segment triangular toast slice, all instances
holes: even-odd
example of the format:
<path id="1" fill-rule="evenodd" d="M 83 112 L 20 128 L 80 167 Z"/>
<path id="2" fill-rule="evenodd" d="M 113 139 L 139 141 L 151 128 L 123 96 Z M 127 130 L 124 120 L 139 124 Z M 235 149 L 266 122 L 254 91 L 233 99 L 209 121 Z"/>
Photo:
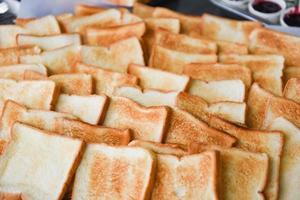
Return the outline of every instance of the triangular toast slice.
<path id="1" fill-rule="evenodd" d="M 146 107 L 142 106 L 135 102 L 127 98 L 123 97 L 111 97 L 109 105 L 105 117 L 103 125 L 110 127 L 123 129 L 127 128 L 131 129 L 133 133 L 134 139 L 138 139 L 157 142 L 162 142 L 167 126 L 169 109 L 164 106 L 150 107 Z"/>
<path id="2" fill-rule="evenodd" d="M 79 34 L 63 34 L 44 36 L 33 35 L 23 34 L 18 34 L 17 37 L 17 45 L 20 46 L 29 45 L 33 46 L 37 46 L 44 50 L 53 50 L 59 48 L 60 48 L 71 45 L 81 45 L 81 41 L 80 36 Z"/>
<path id="3" fill-rule="evenodd" d="M 88 144 L 81 163 L 78 168 L 76 173 L 72 195 L 72 199 L 77 200 L 85 199 L 89 200 L 102 198 L 105 199 L 150 199 L 152 188 L 155 176 L 156 160 L 156 156 L 145 149 L 136 147 L 112 147 L 102 144 Z"/>
<path id="4" fill-rule="evenodd" d="M 283 94 L 284 97 L 295 101 L 296 102 L 300 104 L 300 79 L 294 78 L 291 79 L 286 83 Z"/>
<path id="5" fill-rule="evenodd" d="M 61 94 L 58 98 L 57 102 L 55 106 L 55 110 L 58 112 L 68 113 L 73 115 L 77 117 L 84 122 L 96 125 L 102 120 L 104 116 L 104 112 L 106 108 L 107 101 L 107 97 L 105 95 L 99 96 L 101 95 L 95 95 L 83 96 L 73 95 Z"/>
<path id="6" fill-rule="evenodd" d="M 38 55 L 29 55 L 21 56 L 20 58 L 20 62 L 23 63 L 31 63 L 44 64 L 48 69 L 50 74 L 66 73 L 70 73 L 72 70 L 72 66 L 73 66 L 79 61 L 80 57 L 80 51 L 81 47 L 77 45 L 72 45 L 70 46 L 64 47 L 57 49 L 49 51 L 45 51 Z"/>
<path id="7" fill-rule="evenodd" d="M 129 64 L 137 64 L 144 65 L 144 61 L 142 48 L 140 43 L 138 39 L 134 37 L 131 37 L 114 43 L 108 47 L 100 46 L 82 46 L 81 55 L 81 61 L 84 63 L 97 66 L 102 68 L 107 69 L 118 72 L 122 72 L 122 73 L 126 72 Z M 126 55 L 123 53 L 126 52 Z"/>
<path id="8" fill-rule="evenodd" d="M 25 75 L 28 71 L 38 73 L 42 75 L 43 76 L 47 76 L 47 71 L 46 67 L 40 64 L 15 64 L 17 65 L 13 65 L 1 66 L 0 71 L 0 78 L 10 79 L 17 80 L 23 80 Z"/>
<path id="9" fill-rule="evenodd" d="M 22 47 L 16 47 L 0 49 L 0 65 L 8 65 L 19 64 L 19 60 L 21 56 L 30 55 L 40 54 L 41 50 L 39 47 L 35 46 L 24 46 Z M 37 63 L 40 64 L 42 63 Z"/>
<path id="10" fill-rule="evenodd" d="M 299 162 L 300 164 L 300 155 L 299 151 L 300 137 L 300 129 L 284 118 L 280 117 L 275 119 L 272 123 L 268 129 L 272 130 L 281 131 L 284 136 L 284 143 L 281 161 L 281 166 L 280 175 L 279 182 L 280 180 L 279 191 L 279 199 L 291 200 L 295 199 L 299 197 L 300 193 L 298 189 L 300 185 L 299 181 L 300 167 Z"/>
<path id="11" fill-rule="evenodd" d="M 181 74 L 183 71 L 185 65 L 192 63 L 201 63 L 205 64 L 210 63 L 216 63 L 217 61 L 217 56 L 214 54 L 189 54 L 169 49 L 163 47 L 158 45 L 153 45 L 151 55 L 148 63 L 150 67 L 157 68 L 163 70 Z"/>
<path id="12" fill-rule="evenodd" d="M 184 199 L 214 200 L 219 199 L 217 192 L 217 182 L 219 174 L 218 171 L 219 161 L 217 153 L 213 151 L 208 151 L 199 154 L 183 156 L 179 158 L 178 156 L 158 154 L 157 157 L 157 173 L 155 182 L 154 187 L 152 193 L 152 199 L 177 199 L 175 200 Z"/>
<path id="13" fill-rule="evenodd" d="M 219 58 L 220 62 L 228 64 L 238 64 L 243 65 L 249 68 L 253 75 L 253 80 L 261 85 L 265 89 L 273 93 L 282 96 L 282 79 L 284 64 L 284 58 L 279 55 L 235 55 L 231 54 L 229 55 L 220 55 Z"/>
<path id="14" fill-rule="evenodd" d="M 228 200 L 246 199 L 249 200 L 265 200 L 263 193 L 267 181 L 268 167 L 268 156 L 265 154 L 248 152 L 233 148 L 223 148 L 216 146 L 207 145 L 199 144 L 191 144 L 189 147 L 189 151 L 192 153 L 197 153 L 209 150 L 217 150 L 220 155 L 219 157 L 220 161 L 218 166 L 220 170 L 218 182 L 219 188 L 219 194 L 221 199 Z"/>
<path id="15" fill-rule="evenodd" d="M 184 75 L 180 75 L 168 72 L 163 71 L 158 69 L 154 69 L 149 67 L 140 66 L 140 65 L 131 64 L 128 68 L 128 73 L 133 75 L 139 78 L 139 84 L 142 88 L 147 89 L 156 89 L 166 91 L 183 91 L 186 89 L 189 82 L 189 77 Z"/>
<path id="16" fill-rule="evenodd" d="M 72 180 L 72 178 L 80 160 L 80 156 L 83 150 L 83 142 L 77 139 L 64 137 L 28 126 L 19 123 L 15 123 L 12 129 L 12 139 L 6 149 L 5 153 L 0 158 L 0 167 L 1 171 L 0 180 L 0 191 L 7 192 L 21 193 L 28 199 L 44 200 L 47 199 L 61 199 L 63 196 Z"/>
<path id="17" fill-rule="evenodd" d="M 103 94 L 109 95 L 109 96 L 113 94 L 115 88 L 121 85 L 137 85 L 138 81 L 137 77 L 133 75 L 122 73 L 115 72 L 88 65 L 80 63 L 77 63 L 74 69 L 76 73 L 83 73 L 90 74 L 92 77 L 94 81 L 95 87 L 95 93 L 98 94 Z"/>

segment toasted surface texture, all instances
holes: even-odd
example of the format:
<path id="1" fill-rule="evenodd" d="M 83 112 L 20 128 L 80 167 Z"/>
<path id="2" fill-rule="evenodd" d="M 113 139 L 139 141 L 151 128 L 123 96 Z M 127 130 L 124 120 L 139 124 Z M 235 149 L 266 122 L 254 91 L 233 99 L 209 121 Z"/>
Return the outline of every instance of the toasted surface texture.
<path id="1" fill-rule="evenodd" d="M 214 146 L 208 146 L 196 144 L 192 144 L 190 148 L 191 153 L 197 153 L 202 152 L 208 150 L 215 150 L 219 151 L 220 155 L 220 162 L 219 169 L 220 167 L 219 186 L 219 192 L 223 200 L 237 200 L 241 199 L 254 200 L 265 200 L 263 193 L 267 179 L 268 167 L 268 156 L 265 154 L 253 153 L 233 148 L 227 149 Z"/>
<path id="2" fill-rule="evenodd" d="M 183 199 L 218 200 L 217 189 L 217 183 L 218 171 L 217 167 L 218 163 L 218 157 L 214 151 L 209 151 L 200 154 L 190 155 L 179 158 L 175 156 L 169 155 L 163 155 L 161 154 L 157 155 L 158 162 L 156 179 L 153 191 L 152 192 L 152 199 L 159 199 L 163 200 L 172 199 L 176 200 Z"/>
<path id="3" fill-rule="evenodd" d="M 131 64 L 128 69 L 129 74 L 131 74 L 139 78 L 139 84 L 140 84 L 142 88 L 151 89 L 155 89 L 167 91 L 183 91 L 185 90 L 187 86 L 189 81 L 189 77 L 188 76 L 175 74 L 157 69 Z"/>
<path id="4" fill-rule="evenodd" d="M 207 82 L 195 79 L 193 79 L 190 84 L 190 86 L 188 90 L 188 93 L 199 96 L 209 103 L 212 103 L 222 101 L 224 101 L 243 102 L 245 97 L 245 87 L 244 83 L 240 80 L 231 80 L 211 81 Z"/>
<path id="5" fill-rule="evenodd" d="M 213 145 L 218 145 L 226 147 L 231 147 L 235 141 L 235 139 L 225 133 L 209 127 L 206 123 L 201 121 L 190 114 L 180 109 L 174 108 L 171 113 L 168 132 L 167 131 L 165 142 L 168 143 L 176 143 L 188 146 L 191 142 L 195 142 Z"/>
<path id="6" fill-rule="evenodd" d="M 216 63 L 217 61 L 217 56 L 214 54 L 189 54 L 169 49 L 163 47 L 158 45 L 154 45 L 152 50 L 150 59 L 149 60 L 149 66 L 155 68 L 176 73 L 182 73 L 185 65 L 187 64 L 194 63 L 205 63 L 203 64 L 212 63 Z"/>
<path id="7" fill-rule="evenodd" d="M 95 89 L 95 93 L 99 95 L 101 94 L 112 95 L 115 89 L 116 88 L 121 85 L 137 85 L 138 81 L 137 77 L 133 75 L 122 73 L 115 72 L 88 65 L 82 64 L 83 63 L 78 63 L 75 67 L 75 72 L 78 73 L 84 73 L 92 75 L 93 81 L 94 79 Z"/>
<path id="8" fill-rule="evenodd" d="M 299 65 L 300 61 L 300 41 L 299 37 L 293 36 L 287 34 L 281 33 L 266 29 L 262 28 L 261 29 L 257 29 L 252 32 L 250 36 L 250 41 L 249 48 L 251 53 L 258 54 L 279 54 L 284 56 L 285 60 L 285 64 L 288 66 L 295 66 Z"/>
<path id="9" fill-rule="evenodd" d="M 300 142 L 300 129 L 295 126 L 290 122 L 284 118 L 280 117 L 275 119 L 272 123 L 269 128 L 271 130 L 281 131 L 283 133 L 285 141 L 283 149 L 282 159 L 281 160 L 280 182 L 279 189 L 280 187 L 279 194 L 279 200 L 290 200 L 298 198 L 300 194 L 298 189 L 300 184 L 299 182 L 300 164 L 299 166 L 300 158 L 299 146 Z"/>
<path id="10" fill-rule="evenodd" d="M 100 119 L 102 119 L 106 105 L 107 98 L 105 95 L 99 96 L 101 95 L 93 95 L 85 96 L 71 95 L 61 94 L 58 98 L 57 103 L 55 106 L 55 110 L 59 112 L 68 113 L 73 115 L 77 117 L 84 122 L 96 125 L 100 122 Z"/>
<path id="11" fill-rule="evenodd" d="M 284 70 L 284 79 L 286 83 L 290 78 L 300 78 L 300 67 L 294 66 L 296 67 L 285 67 Z"/>
<path id="12" fill-rule="evenodd" d="M 16 47 L 17 45 L 17 43 L 16 38 L 18 34 L 27 33 L 28 31 L 20 26 L 14 25 L 2 25 L 0 28 L 0 48 L 5 48 Z"/>
<path id="13" fill-rule="evenodd" d="M 19 60 L 21 56 L 30 55 L 40 54 L 41 50 L 39 47 L 33 46 L 24 46 L 22 47 L 13 47 L 4 49 L 0 49 L 0 65 L 8 65 L 19 64 Z M 31 64 L 30 62 L 29 64 Z"/>
<path id="14" fill-rule="evenodd" d="M 28 22 L 24 24 L 23 23 L 23 27 L 31 33 L 38 35 L 47 35 L 60 34 L 61 32 L 60 27 L 57 20 L 56 20 L 55 16 L 50 15 L 42 17 L 38 18 L 37 18 Z"/>
<path id="15" fill-rule="evenodd" d="M 13 137 L 3 156 L 0 157 L 1 162 L 0 167 L 1 171 L 0 178 L 0 190 L 4 192 L 14 193 L 21 192 L 29 199 L 39 199 L 43 200 L 48 199 L 61 199 L 65 192 L 78 163 L 78 158 L 81 152 L 82 146 L 82 141 L 75 139 L 67 138 L 55 135 L 18 123 L 13 126 L 12 133 Z"/>
<path id="16" fill-rule="evenodd" d="M 85 152 L 81 163 L 77 170 L 72 195 L 72 199 L 76 200 L 109 199 L 136 199 L 138 200 L 149 199 L 154 179 L 156 162 L 156 157 L 151 153 L 143 148 L 133 147 L 111 147 L 101 144 L 89 144 Z"/>
<path id="17" fill-rule="evenodd" d="M 207 14 L 202 15 L 201 29 L 202 35 L 214 40 L 220 40 L 245 44 L 248 44 L 249 40 L 248 38 L 252 30 L 261 26 L 261 24 L 257 22 L 243 21 L 232 20 Z"/>
<path id="18" fill-rule="evenodd" d="M 97 66 L 102 68 L 107 69 L 118 72 L 126 72 L 129 64 L 135 63 L 136 64 L 144 65 L 143 51 L 138 39 L 134 37 L 131 37 L 126 39 L 118 41 L 119 42 L 114 43 L 108 47 L 100 46 L 83 46 L 81 52 L 81 61 L 84 63 Z M 126 54 L 123 53 L 126 52 Z"/>
<path id="19" fill-rule="evenodd" d="M 239 64 L 244 65 L 250 69 L 252 73 L 253 77 L 253 81 L 258 83 L 265 89 L 273 93 L 282 96 L 282 79 L 284 64 L 284 58 L 279 55 L 231 55 L 220 55 L 219 58 L 220 62 L 230 64 Z"/>
<path id="20" fill-rule="evenodd" d="M 14 65 L 8 65 L 0 67 L 0 78 L 5 78 L 17 80 L 23 80 L 24 78 L 25 73 L 28 71 L 39 73 L 42 75 L 47 75 L 47 71 L 46 67 L 40 64 L 18 64 Z"/>
<path id="21" fill-rule="evenodd" d="M 295 101 L 296 102 L 300 104 L 300 79 L 293 78 L 289 80 L 286 84 L 284 90 L 284 97 Z"/>
<path id="22" fill-rule="evenodd" d="M 134 139 L 138 139 L 157 142 L 162 142 L 167 124 L 167 121 L 169 109 L 165 106 L 149 107 L 147 108 L 142 106 L 131 100 L 124 97 L 112 97 L 110 101 L 105 117 L 103 125 L 110 127 L 123 129 L 128 128 L 132 130 Z"/>
<path id="23" fill-rule="evenodd" d="M 159 29 L 163 29 L 173 33 L 179 33 L 180 29 L 180 22 L 178 19 L 170 18 L 150 18 L 152 17 L 144 19 L 145 20 L 147 33 L 152 32 Z"/>

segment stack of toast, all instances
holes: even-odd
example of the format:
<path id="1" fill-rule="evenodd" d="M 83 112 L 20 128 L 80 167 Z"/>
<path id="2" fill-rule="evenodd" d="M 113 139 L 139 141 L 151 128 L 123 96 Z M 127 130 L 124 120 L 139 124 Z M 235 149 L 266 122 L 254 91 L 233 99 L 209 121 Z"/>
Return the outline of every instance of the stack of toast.
<path id="1" fill-rule="evenodd" d="M 109 9 L 80 4 L 76 6 L 74 14 L 66 13 L 56 16 L 16 20 L 16 25 L 0 25 L 0 200 L 58 200 L 62 199 L 85 200 L 107 199 L 158 200 L 293 200 L 300 199 L 300 38 L 265 29 L 257 22 L 231 20 L 207 14 L 200 16 L 190 16 L 160 7 L 151 7 L 136 2 L 132 13 L 123 8 Z"/>

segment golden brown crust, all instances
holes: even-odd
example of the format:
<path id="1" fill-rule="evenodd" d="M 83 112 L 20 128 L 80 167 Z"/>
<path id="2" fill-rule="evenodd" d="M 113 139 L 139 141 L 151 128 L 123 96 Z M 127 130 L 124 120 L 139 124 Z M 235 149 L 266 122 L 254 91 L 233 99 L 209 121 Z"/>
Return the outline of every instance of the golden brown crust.
<path id="1" fill-rule="evenodd" d="M 77 16 L 82 16 L 91 15 L 108 9 L 106 8 L 98 6 L 96 7 L 97 6 L 92 6 L 84 4 L 77 4 L 74 9 L 74 14 Z"/>
<path id="2" fill-rule="evenodd" d="M 283 94 L 284 97 L 292 100 L 298 103 L 299 105 L 300 103 L 300 79 L 294 78 L 290 78 L 292 79 L 289 79 L 285 86 Z"/>
<path id="3" fill-rule="evenodd" d="M 38 54 L 42 51 L 41 50 L 39 47 L 35 46 L 24 46 L 20 47 L 15 47 L 3 49 L 0 49 L 0 55 L 1 59 L 0 61 L 0 65 L 7 65 L 18 64 L 20 56 L 27 55 L 33 55 Z"/>
<path id="4" fill-rule="evenodd" d="M 148 6 L 144 4 L 136 2 L 135 2 L 133 6 L 133 14 L 134 14 L 142 18 L 148 18 L 153 16 L 153 13 L 155 9 L 154 7 Z"/>

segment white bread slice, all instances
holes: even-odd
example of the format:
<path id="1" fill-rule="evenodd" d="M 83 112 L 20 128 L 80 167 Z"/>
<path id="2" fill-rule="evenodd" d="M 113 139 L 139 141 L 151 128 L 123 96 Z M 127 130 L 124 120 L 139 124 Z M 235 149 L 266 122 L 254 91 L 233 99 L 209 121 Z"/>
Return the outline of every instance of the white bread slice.
<path id="1" fill-rule="evenodd" d="M 190 84 L 190 87 L 187 92 L 193 95 L 199 96 L 209 103 L 213 103 L 221 101 L 243 102 L 245 98 L 245 87 L 244 83 L 240 80 L 231 80 L 211 81 L 207 82 L 199 80 L 193 79 Z"/>
<path id="2" fill-rule="evenodd" d="M 279 199 L 290 200 L 296 199 L 299 197 L 300 193 L 298 188 L 300 187 L 299 178 L 300 170 L 300 155 L 299 151 L 300 135 L 300 129 L 284 118 L 280 117 L 275 119 L 272 123 L 268 129 L 272 130 L 281 131 L 284 136 L 284 144 L 282 156 L 281 161 L 280 182 Z"/>
<path id="3" fill-rule="evenodd" d="M 252 75 L 250 70 L 246 67 L 242 65 L 232 64 L 188 64 L 188 65 L 184 67 L 184 69 L 183 73 L 190 77 L 194 79 L 198 79 L 204 81 L 209 81 L 230 80 L 235 80 L 237 79 L 242 80 L 246 87 L 246 88 L 250 88 L 252 81 Z"/>
<path id="4" fill-rule="evenodd" d="M 180 29 L 180 22 L 178 19 L 170 18 L 147 18 L 143 20 L 145 20 L 147 32 L 152 32 L 158 29 L 163 29 L 170 32 L 175 33 L 179 33 Z"/>
<path id="5" fill-rule="evenodd" d="M 188 154 L 188 152 L 183 148 L 179 146 L 181 145 L 175 144 L 169 144 L 171 143 L 164 144 L 156 142 L 145 141 L 139 140 L 132 140 L 128 145 L 128 146 L 141 147 L 147 149 L 156 153 L 157 154 L 167 154 L 177 156 L 183 156 Z"/>
<path id="6" fill-rule="evenodd" d="M 295 101 L 296 102 L 300 104 L 300 79 L 294 78 L 290 79 L 288 79 L 290 80 L 286 83 L 283 94 L 284 97 Z"/>
<path id="7" fill-rule="evenodd" d="M 5 48 L 16 47 L 17 45 L 17 43 L 16 38 L 18 34 L 21 34 L 28 33 L 28 31 L 20 26 L 14 25 L 1 25 L 0 28 L 0 48 Z"/>
<path id="8" fill-rule="evenodd" d="M 22 34 L 18 34 L 17 37 L 17 45 L 20 46 L 28 45 L 37 46 L 44 50 L 51 50 L 71 45 L 80 45 L 81 43 L 80 35 L 78 34 L 66 34 L 50 35 L 44 36 L 32 35 Z"/>
<path id="9" fill-rule="evenodd" d="M 85 43 L 89 45 L 93 45 L 108 46 L 120 40 L 122 40 L 131 37 L 141 38 L 145 32 L 146 27 L 144 22 L 137 22 L 139 23 L 127 24 L 129 25 L 124 25 L 113 27 L 102 28 L 92 27 L 88 27 L 86 30 L 84 37 Z"/>
<path id="10" fill-rule="evenodd" d="M 20 58 L 20 62 L 23 63 L 31 63 L 44 64 L 48 69 L 50 74 L 66 73 L 70 73 L 72 69 L 72 65 L 73 67 L 77 61 L 78 62 L 80 58 L 80 51 L 81 47 L 76 45 L 73 45 L 65 47 L 49 51 L 45 51 L 38 55 L 29 55 L 21 56 Z"/>
<path id="11" fill-rule="evenodd" d="M 134 76 L 129 74 L 115 72 L 99 68 L 100 67 L 95 67 L 88 65 L 83 64 L 81 63 L 77 63 L 74 69 L 76 73 L 84 73 L 92 75 L 94 81 L 95 87 L 95 93 L 98 94 L 103 94 L 109 95 L 109 96 L 113 94 L 115 88 L 121 85 L 137 85 L 138 81 L 137 77 Z"/>
<path id="12" fill-rule="evenodd" d="M 272 122 L 272 121 L 278 117 L 284 117 L 298 127 L 300 127 L 300 120 L 299 116 L 300 110 L 300 105 L 293 101 L 274 95 L 263 89 L 257 84 L 253 84 L 250 91 L 247 104 L 248 105 L 247 122 L 248 126 L 253 128 L 260 129 L 266 129 Z"/>
<path id="13" fill-rule="evenodd" d="M 242 149 L 246 151 L 254 152 L 259 153 L 264 153 L 268 155 L 269 159 L 269 166 L 268 179 L 264 193 L 267 199 L 271 199 L 275 200 L 278 198 L 279 182 L 280 163 L 281 163 L 283 143 L 283 136 L 280 132 L 270 131 L 266 131 L 252 130 L 237 126 L 228 122 L 217 117 L 211 116 L 208 122 L 209 126 L 219 130 L 227 133 L 233 137 L 237 139 L 235 147 Z"/>
<path id="14" fill-rule="evenodd" d="M 117 87 L 114 91 L 114 95 L 128 98 L 142 105 L 147 107 L 152 106 L 175 106 L 176 99 L 178 92 L 163 92 L 156 90 L 143 90 L 140 88 L 136 86 L 119 86 L 121 87 Z"/>
<path id="15" fill-rule="evenodd" d="M 57 200 L 62 198 L 67 188 L 71 181 L 76 168 L 79 163 L 79 158 L 82 151 L 83 142 L 79 140 L 63 137 L 25 125 L 17 123 L 13 126 L 12 133 L 12 139 L 5 152 L 0 158 L 0 167 L 1 171 L 0 180 L 0 190 L 4 192 L 15 193 L 22 193 L 29 199 L 35 199 L 39 200 L 52 199 Z"/>
<path id="16" fill-rule="evenodd" d="M 252 71 L 253 75 L 253 80 L 261 85 L 265 89 L 273 93 L 282 96 L 282 79 L 284 64 L 284 60 L 283 56 L 277 55 L 236 55 L 230 54 L 232 55 L 220 55 L 219 58 L 220 62 L 228 64 L 239 64 L 243 65 L 247 67 Z"/>
<path id="17" fill-rule="evenodd" d="M 172 199 L 176 200 L 183 199 L 215 200 L 219 199 L 217 192 L 218 166 L 219 163 L 217 154 L 213 151 L 208 151 L 200 154 L 190 155 L 184 156 L 180 158 L 172 155 L 167 155 L 157 154 L 157 172 L 156 179 L 152 193 L 152 199 L 159 199 L 163 200 Z"/>
<path id="18" fill-rule="evenodd" d="M 161 69 L 163 70 L 181 74 L 183 71 L 185 65 L 192 63 L 201 63 L 205 64 L 210 63 L 216 63 L 217 61 L 217 56 L 214 54 L 189 54 L 169 49 L 160 46 L 155 44 L 152 49 L 151 56 L 149 60 L 149 66 L 155 68 Z"/>
<path id="19" fill-rule="evenodd" d="M 123 73 L 127 71 L 128 65 L 133 63 L 136 64 L 144 65 L 144 61 L 142 48 L 138 39 L 134 37 L 131 37 L 114 43 L 108 47 L 98 46 L 82 46 L 81 55 L 81 61 L 84 63 L 97 66 L 102 68 L 107 69 L 114 71 Z M 126 54 L 123 53 L 126 52 Z"/>
<path id="20" fill-rule="evenodd" d="M 128 73 L 134 75 L 139 78 L 139 84 L 140 84 L 142 88 L 151 89 L 155 89 L 167 91 L 183 91 L 185 90 L 187 86 L 189 81 L 189 77 L 184 75 L 180 75 L 167 72 L 157 69 L 131 64 L 128 68 Z"/>
<path id="21" fill-rule="evenodd" d="M 73 95 L 61 94 L 58 98 L 57 102 L 55 106 L 55 111 L 59 112 L 68 113 L 73 115 L 77 117 L 84 122 L 89 123 L 95 125 L 97 125 L 103 117 L 105 108 L 106 107 L 107 97 L 103 95 L 102 96 L 98 95 L 94 95 L 84 96 Z"/>
<path id="22" fill-rule="evenodd" d="M 160 18 L 174 18 L 179 20 L 181 25 L 181 32 L 185 34 L 197 33 L 200 34 L 201 28 L 200 30 L 201 22 L 201 17 L 199 16 L 193 16 L 182 14 L 166 8 L 161 7 L 157 7 L 154 9 L 153 16 L 153 17 Z"/>
<path id="23" fill-rule="evenodd" d="M 131 100 L 124 97 L 112 97 L 106 113 L 103 125 L 110 127 L 123 129 L 128 128 L 132 130 L 134 139 L 138 139 L 156 142 L 162 142 L 167 125 L 169 109 L 165 106 L 149 107 L 147 108 L 142 106 Z"/>
<path id="24" fill-rule="evenodd" d="M 121 12 L 115 9 L 109 9 L 102 12 L 97 13 L 87 16 L 80 16 L 71 18 L 65 21 L 64 22 L 64 27 L 67 32 L 71 33 L 75 32 L 79 32 L 83 33 L 85 28 L 85 27 L 92 26 L 102 27 L 115 25 L 120 24 L 121 18 Z"/>
<path id="25" fill-rule="evenodd" d="M 300 78 L 300 67 L 296 67 L 298 66 L 294 67 L 285 67 L 283 73 L 284 71 L 284 79 L 286 83 L 290 78 Z"/>
<path id="26" fill-rule="evenodd" d="M 0 49 L 0 65 L 8 65 L 19 64 L 19 60 L 21 56 L 28 55 L 40 54 L 41 50 L 39 47 L 33 46 L 25 46 L 23 47 L 11 47 L 13 48 Z"/>
<path id="27" fill-rule="evenodd" d="M 249 44 L 249 36 L 252 31 L 253 30 L 262 26 L 260 23 L 256 22 L 244 21 L 232 20 L 220 17 L 214 16 L 209 14 L 205 14 L 202 16 L 201 25 L 201 31 L 202 35 L 211 39 L 216 40 L 220 40 L 245 44 Z"/>
<path id="28" fill-rule="evenodd" d="M 174 50 L 186 53 L 197 54 L 216 54 L 217 52 L 217 46 L 215 42 L 207 40 L 190 37 L 186 35 L 172 33 L 161 29 L 155 31 L 155 38 L 154 43 L 163 47 Z"/>
<path id="29" fill-rule="evenodd" d="M 106 143 L 112 145 L 127 145 L 131 139 L 131 132 L 127 129 L 122 130 L 99 126 L 95 126 L 82 122 L 78 120 L 73 116 L 69 114 L 50 111 L 28 109 L 11 101 L 7 101 L 5 106 L 1 120 L 1 130 L 0 141 L 9 141 L 11 137 L 10 135 L 13 124 L 17 121 L 45 130 L 49 131 L 54 132 L 61 135 L 78 138 L 88 143 Z"/>
<path id="30" fill-rule="evenodd" d="M 77 200 L 108 199 L 113 199 L 117 200 L 126 199 L 149 199 L 151 192 L 155 176 L 156 160 L 156 156 L 143 148 L 133 147 L 112 147 L 102 144 L 89 144 L 83 156 L 82 161 L 77 170 L 72 195 L 72 199 Z"/>
<path id="31" fill-rule="evenodd" d="M 192 144 L 189 149 L 191 153 L 197 153 L 209 150 L 217 150 L 220 155 L 219 157 L 220 161 L 218 166 L 220 171 L 218 181 L 220 198 L 226 200 L 236 200 L 240 199 L 255 200 L 265 200 L 263 193 L 268 176 L 268 156 L 265 154 L 257 153 L 253 153 L 245 151 L 240 150 L 235 148 L 221 148 L 217 146 L 213 146 L 198 144 Z"/>
<path id="32" fill-rule="evenodd" d="M 56 87 L 54 82 L 50 81 L 20 81 L 18 82 L 13 80 L 7 79 L 0 79 L 0 113 L 2 113 L 3 106 L 5 101 L 9 99 L 25 105 L 31 108 L 39 109 L 50 110 L 52 105 L 56 100 L 58 94 L 58 90 Z"/>
<path id="33" fill-rule="evenodd" d="M 258 54 L 276 54 L 283 55 L 285 59 L 285 64 L 288 66 L 298 66 L 300 62 L 300 41 L 299 37 L 294 36 L 274 31 L 263 28 L 259 28 L 261 29 L 256 29 L 251 33 L 250 38 L 249 49 L 251 53 Z"/>
<path id="34" fill-rule="evenodd" d="M 223 132 L 217 130 L 209 127 L 206 123 L 201 121 L 190 114 L 182 110 L 175 108 L 173 108 L 171 113 L 169 123 L 169 127 L 165 139 L 165 143 L 175 143 L 187 146 L 188 145 L 193 142 L 208 144 L 214 145 L 218 145 L 226 147 L 231 147 L 236 140 L 232 137 Z"/>
<path id="35" fill-rule="evenodd" d="M 4 78 L 16 80 L 22 80 L 24 79 L 24 75 L 29 71 L 39 73 L 39 74 L 47 76 L 47 71 L 46 67 L 40 64 L 14 64 L 16 65 L 12 65 L 2 66 L 0 68 L 0 78 Z"/>
<path id="36" fill-rule="evenodd" d="M 33 34 L 40 35 L 47 35 L 60 34 L 61 32 L 59 24 L 55 17 L 56 16 L 49 15 L 43 17 L 34 19 L 23 25 L 23 27 L 31 33 Z"/>

